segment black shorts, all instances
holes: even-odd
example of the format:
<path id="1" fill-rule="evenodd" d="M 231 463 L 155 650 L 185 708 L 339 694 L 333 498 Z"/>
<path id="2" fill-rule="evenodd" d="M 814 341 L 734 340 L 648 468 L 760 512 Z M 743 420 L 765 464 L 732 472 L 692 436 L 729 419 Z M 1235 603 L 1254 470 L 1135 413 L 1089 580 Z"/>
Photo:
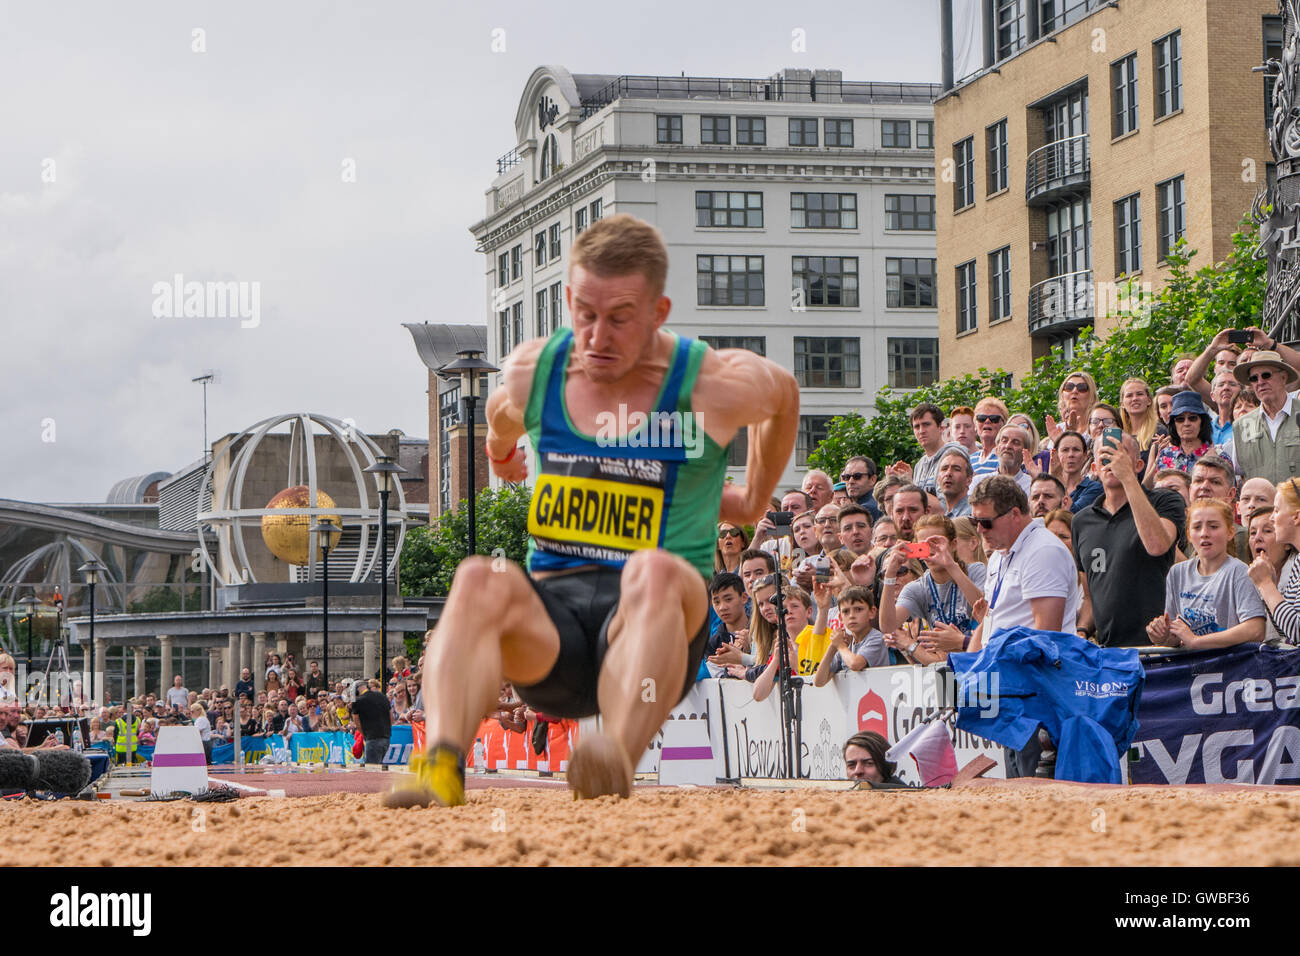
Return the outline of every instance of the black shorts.
<path id="1" fill-rule="evenodd" d="M 559 655 L 550 673 L 538 683 L 528 686 L 514 685 L 521 699 L 535 710 L 545 715 L 574 719 L 598 714 L 598 678 L 608 646 L 607 631 L 619 603 L 621 574 L 618 569 L 601 568 L 553 576 L 539 580 L 530 579 L 559 635 Z M 685 695 L 695 683 L 709 633 L 708 615 L 689 645 L 687 666 L 681 691 L 674 703 Z"/>

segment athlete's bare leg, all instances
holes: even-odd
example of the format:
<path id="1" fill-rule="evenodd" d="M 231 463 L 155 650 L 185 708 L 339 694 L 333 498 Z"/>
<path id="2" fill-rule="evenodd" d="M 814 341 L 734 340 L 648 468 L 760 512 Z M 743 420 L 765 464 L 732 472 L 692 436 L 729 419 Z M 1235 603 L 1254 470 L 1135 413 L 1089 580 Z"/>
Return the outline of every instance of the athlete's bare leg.
<path id="1" fill-rule="evenodd" d="M 575 790 L 584 797 L 630 792 L 633 767 L 678 702 L 684 681 L 690 640 L 697 634 L 707 615 L 707 592 L 700 574 L 687 561 L 664 550 L 636 551 L 623 568 L 618 609 L 607 631 L 608 647 L 599 678 L 598 693 L 603 733 L 581 738 L 570 762 L 569 778 Z"/>
<path id="2" fill-rule="evenodd" d="M 426 739 L 429 747 L 447 745 L 468 753 L 483 717 L 494 709 L 503 678 L 525 686 L 542 680 L 550 671 L 559 655 L 559 635 L 523 570 L 514 563 L 473 555 L 461 563 L 437 626 L 431 633 L 426 648 L 423 697 L 426 707 Z"/>

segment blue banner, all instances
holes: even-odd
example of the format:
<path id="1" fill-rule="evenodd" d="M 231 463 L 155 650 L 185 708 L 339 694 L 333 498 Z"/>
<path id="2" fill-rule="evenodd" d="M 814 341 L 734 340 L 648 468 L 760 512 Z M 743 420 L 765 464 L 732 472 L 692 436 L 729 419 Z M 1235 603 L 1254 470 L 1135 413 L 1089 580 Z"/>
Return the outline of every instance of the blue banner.
<path id="1" fill-rule="evenodd" d="M 413 746 L 413 732 L 410 724 L 395 724 L 391 727 L 389 746 L 382 763 L 388 765 L 400 765 L 404 766 L 408 764 Z"/>
<path id="2" fill-rule="evenodd" d="M 1220 783 L 1247 784 L 1283 784 L 1300 782 L 1300 652 L 1253 644 L 1225 650 L 1145 658 L 1146 682 L 1138 712 L 1139 728 L 1134 740 L 1141 759 L 1129 765 L 1131 782 L 1147 784 Z"/>

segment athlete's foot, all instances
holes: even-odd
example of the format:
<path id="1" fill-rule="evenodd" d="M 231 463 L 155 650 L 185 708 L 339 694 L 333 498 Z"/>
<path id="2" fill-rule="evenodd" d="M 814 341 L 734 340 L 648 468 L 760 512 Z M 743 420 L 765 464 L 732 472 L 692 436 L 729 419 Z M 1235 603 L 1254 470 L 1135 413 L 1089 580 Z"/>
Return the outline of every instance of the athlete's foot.
<path id="1" fill-rule="evenodd" d="M 459 753 L 452 748 L 439 746 L 428 752 L 413 754 L 410 763 L 411 776 L 400 779 L 381 798 L 381 805 L 388 808 L 427 807 L 435 803 L 443 807 L 465 805 L 464 767 Z"/>
<path id="2" fill-rule="evenodd" d="M 576 797 L 587 799 L 612 794 L 625 798 L 630 796 L 634 774 L 634 766 L 619 743 L 611 737 L 597 733 L 581 737 L 571 755 L 566 773 L 568 782 Z"/>

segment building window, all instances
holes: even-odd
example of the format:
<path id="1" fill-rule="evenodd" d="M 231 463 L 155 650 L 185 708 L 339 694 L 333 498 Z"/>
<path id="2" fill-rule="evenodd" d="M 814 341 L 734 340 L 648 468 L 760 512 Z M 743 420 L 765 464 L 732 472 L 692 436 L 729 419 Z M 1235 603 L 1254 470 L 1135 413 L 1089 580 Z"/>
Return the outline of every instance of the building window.
<path id="1" fill-rule="evenodd" d="M 524 338 L 523 311 L 523 302 L 521 300 L 511 305 L 511 329 L 513 340 L 513 346 L 518 346 L 523 342 Z"/>
<path id="2" fill-rule="evenodd" d="M 510 259 L 511 281 L 522 278 L 522 244 L 513 247 L 510 252 Z"/>
<path id="3" fill-rule="evenodd" d="M 459 385 L 454 385 L 439 395 L 439 496 L 441 512 L 446 513 L 451 509 L 450 492 L 451 474 L 450 443 L 451 431 L 460 424 L 460 390 Z"/>
<path id="4" fill-rule="evenodd" d="M 759 256 L 697 255 L 697 304 L 703 306 L 761 306 L 765 305 L 764 286 L 764 259 Z"/>
<path id="5" fill-rule="evenodd" d="M 934 137 L 933 132 L 934 124 L 932 120 L 918 120 L 916 123 L 916 147 L 919 149 L 934 149 Z"/>
<path id="6" fill-rule="evenodd" d="M 794 373 L 800 387 L 819 388 L 860 388 L 860 340 L 855 338 L 794 337 Z"/>
<path id="7" fill-rule="evenodd" d="M 598 198 L 589 204 L 590 218 L 591 223 L 593 224 L 602 218 L 602 199 Z"/>
<path id="8" fill-rule="evenodd" d="M 1022 0 L 997 0 L 995 20 L 996 28 L 997 58 L 1002 59 L 1009 57 L 1024 47 L 1026 42 L 1024 15 Z"/>
<path id="9" fill-rule="evenodd" d="M 986 128 L 987 162 L 987 193 L 992 194 L 1008 188 L 1007 133 L 1007 121 L 1004 119 Z"/>
<path id="10" fill-rule="evenodd" d="M 507 308 L 498 313 L 499 352 L 501 356 L 507 355 L 510 351 L 512 347 L 511 343 L 510 324 L 510 310 Z"/>
<path id="11" fill-rule="evenodd" d="M 545 230 L 535 235 L 534 250 L 534 263 L 536 269 L 545 265 L 547 260 L 547 247 Z"/>
<path id="12" fill-rule="evenodd" d="M 766 122 L 765 117 L 736 117 L 736 141 L 738 145 L 766 145 Z"/>
<path id="13" fill-rule="evenodd" d="M 791 193 L 791 228 L 846 229 L 857 229 L 856 193 Z"/>
<path id="14" fill-rule="evenodd" d="M 954 195 L 954 210 L 959 210 L 973 204 L 975 200 L 974 173 L 973 137 L 969 137 L 953 145 L 953 157 L 955 166 Z"/>
<path id="15" fill-rule="evenodd" d="M 656 119 L 657 127 L 657 144 L 682 144 L 682 117 L 678 115 L 658 115 Z"/>
<path id="16" fill-rule="evenodd" d="M 881 148 L 911 148 L 911 120 L 895 120 L 883 119 L 881 123 Z"/>
<path id="17" fill-rule="evenodd" d="M 508 253 L 502 253 L 498 256 L 497 279 L 497 285 L 499 289 L 508 285 L 510 280 L 509 273 L 509 254 Z"/>
<path id="18" fill-rule="evenodd" d="M 956 267 L 957 303 L 957 333 L 960 334 L 974 330 L 977 325 L 976 272 L 976 264 L 974 260 Z"/>
<path id="19" fill-rule="evenodd" d="M 744 349 L 762 356 L 766 356 L 765 343 L 765 336 L 737 336 L 703 335 L 699 337 L 715 350 L 722 349 Z"/>
<path id="20" fill-rule="evenodd" d="M 858 261 L 857 257 L 819 256 L 793 256 L 792 261 L 792 288 L 801 292 L 803 304 L 808 307 L 834 306 L 855 307 L 859 305 L 858 288 Z"/>
<path id="21" fill-rule="evenodd" d="M 558 143 L 554 135 L 549 135 L 544 142 L 542 147 L 538 182 L 544 181 L 556 172 L 559 166 L 558 149 Z"/>
<path id="22" fill-rule="evenodd" d="M 935 231 L 935 195 L 903 194 L 887 194 L 885 198 L 886 230 L 913 231 Z"/>
<path id="23" fill-rule="evenodd" d="M 1010 275 L 1010 247 L 1008 246 L 989 254 L 990 318 L 990 323 L 1010 317 L 1012 313 L 1012 305 Z"/>
<path id="24" fill-rule="evenodd" d="M 825 415 L 801 415 L 799 421 L 799 428 L 796 441 L 796 465 L 800 467 L 806 466 L 809 454 L 826 438 L 828 426 L 833 416 Z"/>
<path id="25" fill-rule="evenodd" d="M 555 223 L 549 227 L 549 235 L 550 257 L 551 261 L 558 261 L 561 257 L 561 228 L 559 223 Z"/>
<path id="26" fill-rule="evenodd" d="M 1181 31 L 1176 31 L 1153 43 L 1153 54 L 1155 69 L 1155 117 L 1159 118 L 1178 111 L 1182 108 L 1181 40 Z"/>
<path id="27" fill-rule="evenodd" d="M 757 192 L 696 191 L 695 198 L 697 227 L 761 228 L 763 224 L 763 193 Z"/>
<path id="28" fill-rule="evenodd" d="M 1101 5 L 1102 0 L 1040 0 L 1041 4 L 1040 35 L 1044 36 L 1080 19 L 1091 9 Z"/>
<path id="29" fill-rule="evenodd" d="M 741 427 L 727 448 L 727 467 L 746 467 L 748 451 L 748 427 Z"/>
<path id="30" fill-rule="evenodd" d="M 793 147 L 797 146 L 806 147 L 818 147 L 818 120 L 814 118 L 789 118 L 789 145 Z"/>
<path id="31" fill-rule="evenodd" d="M 1283 31 L 1283 19 L 1279 16 L 1265 16 L 1262 23 L 1263 41 L 1263 56 L 1265 64 L 1270 60 L 1282 61 L 1284 38 Z M 1265 102 L 1265 127 L 1271 129 L 1273 124 L 1274 102 L 1274 93 L 1278 74 L 1265 73 L 1264 78 Z"/>
<path id="32" fill-rule="evenodd" d="M 550 306 L 549 310 L 550 318 L 550 328 L 553 331 L 563 325 L 562 314 L 563 303 L 562 290 L 562 282 L 556 282 L 550 288 Z"/>
<path id="33" fill-rule="evenodd" d="M 912 388 L 930 385 L 938 381 L 938 338 L 897 338 L 889 337 L 887 341 L 888 358 L 889 362 L 888 386 L 892 388 Z"/>
<path id="34" fill-rule="evenodd" d="M 1114 203 L 1115 235 L 1115 267 L 1117 276 L 1138 273 L 1141 269 L 1141 235 L 1140 194 L 1133 194 Z"/>
<path id="35" fill-rule="evenodd" d="M 536 337 L 545 337 L 549 335 L 548 320 L 548 294 L 546 289 L 541 289 L 535 293 L 535 309 Z"/>
<path id="36" fill-rule="evenodd" d="M 853 123 L 852 119 L 825 119 L 824 123 L 825 131 L 825 146 L 830 147 L 850 147 L 854 146 Z"/>
<path id="37" fill-rule="evenodd" d="M 1137 56 L 1134 52 L 1111 65 L 1113 104 L 1113 137 L 1118 137 L 1138 129 L 1138 99 Z"/>
<path id="38" fill-rule="evenodd" d="M 578 207 L 575 211 L 575 236 L 581 233 L 587 226 L 587 207 Z"/>
<path id="39" fill-rule="evenodd" d="M 705 144 L 729 145 L 731 141 L 731 118 L 727 116 L 700 116 L 700 143 Z"/>
<path id="40" fill-rule="evenodd" d="M 1048 276 L 1053 277 L 1091 270 L 1091 197 L 1086 197 L 1057 205 L 1049 209 L 1046 216 L 1047 234 Z"/>
<path id="41" fill-rule="evenodd" d="M 886 307 L 891 308 L 936 308 L 936 260 L 927 258 L 886 258 Z"/>
<path id="42" fill-rule="evenodd" d="M 1184 176 L 1179 176 L 1156 185 L 1159 211 L 1159 236 L 1158 257 L 1160 261 L 1165 261 L 1178 240 L 1185 235 L 1186 214 L 1185 201 Z"/>

